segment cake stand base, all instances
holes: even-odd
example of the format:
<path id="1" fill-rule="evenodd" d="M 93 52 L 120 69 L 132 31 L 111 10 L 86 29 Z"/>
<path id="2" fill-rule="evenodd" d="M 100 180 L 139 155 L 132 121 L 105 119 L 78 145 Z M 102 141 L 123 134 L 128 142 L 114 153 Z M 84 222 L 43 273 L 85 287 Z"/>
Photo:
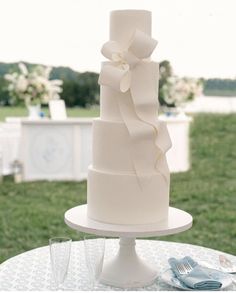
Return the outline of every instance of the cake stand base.
<path id="1" fill-rule="evenodd" d="M 116 256 L 112 259 L 104 264 L 104 266 L 101 278 L 101 283 L 112 286 L 116 287 L 125 288 L 135 288 L 147 286 L 153 283 L 157 277 L 157 270 L 149 266 L 140 258 L 136 252 L 135 247 L 135 238 L 120 238 L 120 247 L 118 252 Z"/>
<path id="2" fill-rule="evenodd" d="M 65 214 L 65 221 L 68 226 L 75 230 L 100 236 L 115 237 L 120 237 L 120 244 L 118 252 L 116 256 L 110 260 L 104 262 L 101 278 L 101 282 L 111 286 L 123 288 L 135 288 L 147 286 L 154 282 L 158 274 L 157 269 L 150 266 L 137 255 L 135 248 L 135 237 L 142 237 L 161 236 L 175 234 L 189 229 L 192 225 L 192 216 L 184 211 L 169 206 L 168 217 L 165 221 L 150 224 L 138 225 L 119 225 L 104 223 L 93 220 L 87 216 L 87 205 L 81 205 L 68 210 Z"/>

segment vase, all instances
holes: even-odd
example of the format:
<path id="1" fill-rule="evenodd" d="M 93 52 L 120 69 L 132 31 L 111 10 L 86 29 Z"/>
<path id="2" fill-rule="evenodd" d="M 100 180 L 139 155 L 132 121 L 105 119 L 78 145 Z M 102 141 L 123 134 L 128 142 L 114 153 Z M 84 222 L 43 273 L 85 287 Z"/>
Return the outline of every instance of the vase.
<path id="1" fill-rule="evenodd" d="M 35 105 L 29 105 L 27 106 L 28 110 L 28 118 L 31 119 L 40 119 L 41 107 L 41 105 L 39 104 Z"/>
<path id="2" fill-rule="evenodd" d="M 174 117 L 178 115 L 178 111 L 176 107 L 172 107 L 164 106 L 163 105 L 162 110 L 165 116 L 172 117 Z"/>

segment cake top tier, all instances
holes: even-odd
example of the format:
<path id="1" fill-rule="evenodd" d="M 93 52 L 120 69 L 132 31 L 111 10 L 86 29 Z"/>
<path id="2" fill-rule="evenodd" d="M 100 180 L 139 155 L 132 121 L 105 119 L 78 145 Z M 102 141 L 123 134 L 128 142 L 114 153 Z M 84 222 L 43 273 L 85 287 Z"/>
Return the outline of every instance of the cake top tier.
<path id="1" fill-rule="evenodd" d="M 116 10 L 111 12 L 110 17 L 110 40 L 115 41 L 116 41 L 121 44 L 119 45 L 125 46 L 128 44 L 134 33 L 137 29 L 151 36 L 151 12 L 146 10 Z"/>

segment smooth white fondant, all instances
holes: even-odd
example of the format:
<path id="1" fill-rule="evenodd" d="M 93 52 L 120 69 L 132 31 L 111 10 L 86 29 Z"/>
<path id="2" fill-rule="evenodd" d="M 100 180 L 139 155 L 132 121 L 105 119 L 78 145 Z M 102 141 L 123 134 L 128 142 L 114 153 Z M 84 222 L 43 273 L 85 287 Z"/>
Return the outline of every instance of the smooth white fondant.
<path id="1" fill-rule="evenodd" d="M 114 41 L 109 41 L 104 44 L 100 52 L 108 59 L 113 62 L 111 66 L 118 70 L 120 69 L 127 70 L 134 68 L 141 60 L 149 59 L 157 44 L 157 40 L 153 39 L 148 35 L 141 31 L 136 29 L 133 34 L 132 38 L 128 43 L 128 47 L 124 48 L 121 47 L 120 44 Z M 104 77 L 105 82 L 111 77 L 109 76 Z M 100 75 L 100 79 L 103 74 L 103 68 Z M 113 82 L 117 82 L 117 78 L 115 78 Z"/>
<path id="2" fill-rule="evenodd" d="M 126 47 L 128 44 L 134 33 L 134 30 L 139 30 L 151 36 L 151 13 L 150 11 L 142 10 L 115 10 L 117 11 L 112 11 L 110 17 L 110 40 L 118 42 L 122 47 Z"/>
<path id="3" fill-rule="evenodd" d="M 165 124 L 159 122 L 157 118 L 158 102 L 157 94 L 158 88 L 158 64 L 149 60 L 151 54 L 155 47 L 157 42 L 151 38 L 151 13 L 146 11 L 112 11 L 110 21 L 110 41 L 103 46 L 102 53 L 111 61 L 103 63 L 99 80 L 101 87 L 101 119 L 94 120 L 93 137 L 93 162 L 88 175 L 88 216 L 92 219 L 106 223 L 121 224 L 146 224 L 161 221 L 167 218 L 169 203 L 169 171 L 165 155 L 166 151 L 170 148 L 171 142 Z"/>
<path id="4" fill-rule="evenodd" d="M 93 219 L 98 221 L 119 224 L 144 224 L 156 222 L 163 220 L 167 217 L 169 204 L 169 186 L 164 179 L 162 175 L 155 173 L 144 178 L 148 180 L 148 184 L 141 188 L 137 181 L 137 176 L 132 174 L 106 173 L 92 168 L 89 168 L 88 181 L 87 204 L 88 202 L 88 216 Z"/>
<path id="5" fill-rule="evenodd" d="M 105 121 L 98 118 L 93 121 L 93 160 L 92 158 L 94 168 L 99 170 L 108 172 L 131 173 L 135 174 L 132 157 L 132 145 L 128 131 L 125 125 L 122 121 L 118 122 Z M 149 136 L 146 136 L 146 132 L 142 133 L 140 132 L 136 140 L 141 140 L 136 149 L 137 153 L 136 155 L 140 157 L 140 167 L 145 175 L 156 172 L 155 166 L 156 152 L 154 141 L 149 139 Z M 159 132 L 158 141 L 161 143 L 166 142 L 163 138 L 167 131 L 165 123 L 159 121 Z M 164 155 L 159 159 L 165 160 Z M 151 165 L 153 169 L 149 169 Z"/>
<path id="6" fill-rule="evenodd" d="M 130 94 L 133 104 L 128 107 L 123 95 L 117 95 L 119 108 L 122 118 L 128 130 L 131 141 L 131 153 L 134 167 L 140 183 L 142 185 L 144 184 L 142 175 L 145 171 L 149 173 L 153 171 L 153 162 L 150 162 L 140 155 L 140 149 L 143 145 L 142 142 L 144 138 L 153 141 L 156 145 L 156 156 L 154 159 L 154 165 L 158 172 L 162 174 L 168 182 L 169 172 L 167 163 L 160 167 L 159 161 L 164 155 L 171 145 L 170 139 L 168 133 L 166 133 L 164 146 L 170 145 L 167 149 L 162 149 L 163 144 L 158 145 L 159 126 L 156 118 L 157 114 L 157 82 L 155 78 L 158 67 L 153 63 L 139 59 L 145 57 L 149 57 L 155 47 L 156 43 L 150 36 L 136 30 L 133 38 L 126 51 L 119 52 L 119 46 L 114 46 L 114 42 L 109 42 L 104 45 L 102 49 L 103 54 L 108 58 L 112 58 L 115 62 L 117 57 L 117 62 L 104 63 L 99 78 L 99 84 L 108 86 L 121 93 L 126 92 L 126 89 L 130 88 Z M 130 119 L 130 106 L 134 111 L 137 117 L 135 121 Z M 127 58 L 127 54 L 137 58 L 134 63 L 132 58 Z M 138 56 L 134 55 L 130 48 L 132 48 Z"/>
<path id="7" fill-rule="evenodd" d="M 123 97 L 124 102 L 127 103 L 126 111 L 128 119 L 137 119 L 137 116 L 134 110 L 134 107 L 130 91 L 123 93 L 118 91 L 113 88 L 109 87 L 110 86 L 101 85 L 100 100 L 101 118 L 105 120 L 118 121 L 116 120 L 123 121 L 122 115 L 120 111 L 118 100 Z M 135 78 L 138 79 L 143 83 L 147 84 L 144 98 L 145 102 L 147 100 L 146 96 L 150 95 L 153 91 L 157 93 L 158 87 L 159 72 L 158 67 L 159 69 L 159 63 L 151 61 L 147 61 L 145 64 L 145 70 L 149 72 L 148 76 L 140 72 L 139 68 L 136 69 L 136 73 L 140 76 Z M 156 118 L 158 114 L 158 99 L 156 98 L 152 107 L 153 114 Z M 101 65 L 103 66 L 109 62 L 105 62 Z"/>
<path id="8" fill-rule="evenodd" d="M 119 92 L 107 86 L 100 86 L 100 118 L 109 121 L 123 121 L 121 115 L 119 108 L 118 100 L 119 99 L 115 96 L 120 94 Z M 128 95 L 129 91 L 124 94 Z M 126 98 L 129 99 L 131 99 L 131 97 Z"/>
<path id="9" fill-rule="evenodd" d="M 111 84 L 116 91 L 125 92 L 129 89 L 131 81 L 131 74 L 129 70 L 117 67 L 110 64 L 104 66 L 99 77 L 99 84 L 110 86 Z"/>
<path id="10" fill-rule="evenodd" d="M 128 48 L 130 52 L 134 54 L 137 58 L 142 59 L 148 59 L 154 50 L 157 44 L 157 41 L 154 39 L 150 37 L 151 36 L 147 34 L 140 30 L 136 29 L 133 36 L 131 43 Z M 136 64 L 131 64 L 134 65 Z"/>

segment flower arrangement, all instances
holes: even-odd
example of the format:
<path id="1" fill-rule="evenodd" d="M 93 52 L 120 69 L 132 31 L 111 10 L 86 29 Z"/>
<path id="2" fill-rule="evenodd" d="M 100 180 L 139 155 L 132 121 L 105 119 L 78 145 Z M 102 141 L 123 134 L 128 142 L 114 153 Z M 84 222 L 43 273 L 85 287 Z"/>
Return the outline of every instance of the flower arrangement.
<path id="1" fill-rule="evenodd" d="M 180 106 L 186 102 L 194 99 L 194 97 L 200 95 L 202 92 L 202 84 L 200 80 L 192 78 L 180 78 L 176 76 L 170 76 L 163 85 L 161 89 L 162 93 L 162 96 L 164 101 L 167 106 L 175 107 L 179 107 Z"/>
<path id="2" fill-rule="evenodd" d="M 5 78 L 8 82 L 8 90 L 14 102 L 23 100 L 26 105 L 37 105 L 42 103 L 46 104 L 52 99 L 60 99 L 59 93 L 63 92 L 61 86 L 63 82 L 60 80 L 49 80 L 50 73 L 52 69 L 51 67 L 36 66 L 32 70 L 28 70 L 25 64 L 19 62 L 19 68 L 20 72 L 16 72 L 9 74 L 5 74 Z"/>

